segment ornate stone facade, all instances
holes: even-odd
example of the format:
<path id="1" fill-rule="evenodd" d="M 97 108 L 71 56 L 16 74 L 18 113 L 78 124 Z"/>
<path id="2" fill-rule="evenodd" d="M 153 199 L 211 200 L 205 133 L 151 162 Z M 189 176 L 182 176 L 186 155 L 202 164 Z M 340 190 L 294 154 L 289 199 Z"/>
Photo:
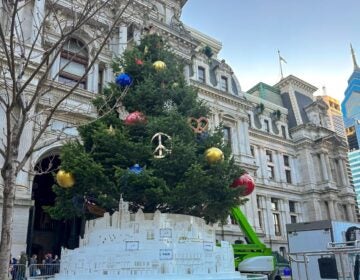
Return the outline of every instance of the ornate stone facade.
<path id="1" fill-rule="evenodd" d="M 134 6 L 134 13 L 129 14 L 124 22 L 119 25 L 107 46 L 98 58 L 86 80 L 86 89 L 77 89 L 68 100 L 69 110 L 64 114 L 57 114 L 42 141 L 52 141 L 59 131 L 66 131 L 69 136 L 77 137 L 76 130 L 67 129 L 67 125 L 83 122 L 95 116 L 94 109 L 90 104 L 91 99 L 98 93 L 100 81 L 102 85 L 114 79 L 110 65 L 112 58 L 122 54 L 126 47 L 139 42 L 141 34 L 155 32 L 165 37 L 178 55 L 183 58 L 186 64 L 184 71 L 189 83 L 198 88 L 200 98 L 206 101 L 212 112 L 210 120 L 211 129 L 223 123 L 237 163 L 247 170 L 256 180 L 256 189 L 243 209 L 250 222 L 265 242 L 275 250 L 285 253 L 287 246 L 285 225 L 289 223 L 328 219 L 355 221 L 355 196 L 346 172 L 347 146 L 327 125 L 325 107 L 314 100 L 313 93 L 317 88 L 294 76 L 286 77 L 274 86 L 260 84 L 248 92 L 243 91 L 237 78 L 229 65 L 218 57 L 221 46 L 220 42 L 196 30 L 185 26 L 180 20 L 181 10 L 186 1 L 182 0 L 146 1 L 136 0 Z M 24 171 L 18 178 L 14 217 L 13 256 L 26 248 L 27 237 L 33 230 L 34 210 L 29 218 L 29 209 L 33 209 L 34 202 L 32 194 L 35 189 L 34 176 Z M 105 28 L 110 18 L 99 17 L 76 34 L 77 38 L 88 44 L 89 56 L 97 48 L 96 41 L 90 42 L 91 34 L 101 32 L 101 28 Z M 60 59 L 52 67 L 52 76 L 55 87 L 44 98 L 41 106 L 46 107 L 56 99 L 61 97 L 66 89 L 58 79 Z M 61 143 L 61 139 L 34 153 L 26 167 L 32 172 L 37 163 L 51 154 L 58 154 Z M 217 237 L 231 242 L 242 238 L 239 228 L 229 217 L 229 224 L 219 225 Z M 41 53 L 46 44 L 50 44 L 57 31 L 53 29 L 51 21 L 46 24 L 45 39 L 37 42 Z M 58 18 L 66 16 L 66 5 L 71 5 L 71 1 L 59 1 Z M 37 10 L 46 10 L 45 0 L 35 0 L 32 8 Z M 27 137 L 32 137 L 36 125 L 29 128 Z"/>

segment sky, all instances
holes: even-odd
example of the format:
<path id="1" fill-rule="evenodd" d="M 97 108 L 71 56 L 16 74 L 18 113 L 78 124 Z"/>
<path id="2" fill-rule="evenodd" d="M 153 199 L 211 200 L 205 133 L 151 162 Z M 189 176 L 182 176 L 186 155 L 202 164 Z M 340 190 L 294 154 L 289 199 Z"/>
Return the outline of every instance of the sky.
<path id="1" fill-rule="evenodd" d="M 270 85 L 276 84 L 281 79 L 278 55 L 278 49 L 287 63 L 283 65 L 284 77 L 291 74 L 315 86 L 319 89 L 315 94 L 322 94 L 325 86 L 326 94 L 336 98 L 341 102 L 344 97 L 344 92 L 347 86 L 347 81 L 353 71 L 353 64 L 350 49 L 351 42 L 357 56 L 358 63 L 360 66 L 360 0 L 224 0 L 220 1 L 212 0 L 188 0 L 183 9 L 181 18 L 184 24 L 196 29 L 222 43 L 222 49 L 218 57 L 225 60 L 233 69 L 244 92 L 259 82 L 264 82 Z"/>

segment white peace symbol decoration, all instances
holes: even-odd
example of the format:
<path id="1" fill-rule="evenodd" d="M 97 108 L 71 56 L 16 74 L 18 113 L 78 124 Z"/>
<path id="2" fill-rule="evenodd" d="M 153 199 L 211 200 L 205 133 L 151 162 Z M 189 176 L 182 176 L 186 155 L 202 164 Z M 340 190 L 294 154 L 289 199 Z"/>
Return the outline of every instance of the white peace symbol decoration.
<path id="1" fill-rule="evenodd" d="M 169 149 L 165 147 L 162 143 L 162 137 L 171 141 L 171 137 L 165 133 L 159 132 L 160 133 L 156 133 L 152 138 L 151 141 L 152 143 L 154 139 L 157 139 L 158 141 L 158 145 L 155 149 L 153 153 L 155 158 L 163 158 L 167 155 L 165 154 L 170 154 L 172 150 L 171 148 Z"/>

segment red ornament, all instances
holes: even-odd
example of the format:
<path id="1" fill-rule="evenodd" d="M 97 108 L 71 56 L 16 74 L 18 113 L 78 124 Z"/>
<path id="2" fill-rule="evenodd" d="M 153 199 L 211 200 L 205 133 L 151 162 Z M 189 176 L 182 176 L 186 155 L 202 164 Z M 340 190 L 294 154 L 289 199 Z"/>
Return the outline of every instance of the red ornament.
<path id="1" fill-rule="evenodd" d="M 233 188 L 238 188 L 240 187 L 242 191 L 242 195 L 245 196 L 249 195 L 253 192 L 255 188 L 255 184 L 254 180 L 249 174 L 245 173 L 238 178 L 234 180 L 230 187 Z"/>
<path id="2" fill-rule="evenodd" d="M 143 61 L 140 59 L 136 58 L 135 60 L 135 64 L 138 65 L 142 66 L 143 65 Z"/>
<path id="3" fill-rule="evenodd" d="M 131 125 L 140 123 L 144 123 L 146 122 L 146 118 L 143 113 L 139 112 L 140 111 L 136 111 L 131 113 L 125 118 L 124 123 L 127 125 Z"/>

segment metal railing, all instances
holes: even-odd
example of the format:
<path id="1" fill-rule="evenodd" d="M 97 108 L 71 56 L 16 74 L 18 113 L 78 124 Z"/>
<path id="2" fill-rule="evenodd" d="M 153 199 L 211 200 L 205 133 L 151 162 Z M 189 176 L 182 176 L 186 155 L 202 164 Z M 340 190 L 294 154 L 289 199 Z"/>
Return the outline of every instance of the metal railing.
<path id="1" fill-rule="evenodd" d="M 41 278 L 41 279 L 53 277 L 54 274 L 59 273 L 60 269 L 60 264 L 31 264 L 33 265 L 29 265 L 28 269 L 29 275 L 28 279 L 32 279 Z"/>
<path id="2" fill-rule="evenodd" d="M 26 265 L 22 264 L 10 264 L 9 268 L 9 272 L 8 273 L 9 279 L 14 280 L 25 280 L 26 278 Z"/>
<path id="3" fill-rule="evenodd" d="M 310 269 L 311 261 L 314 261 L 314 258 L 319 257 L 325 257 L 329 256 L 333 258 L 336 265 L 339 269 L 338 279 L 345 280 L 357 280 L 354 275 L 355 259 L 356 255 L 360 254 L 360 241 L 357 240 L 352 242 L 344 242 L 338 243 L 332 242 L 328 243 L 327 250 L 292 253 L 289 254 L 289 259 L 291 263 L 296 264 L 295 268 L 292 266 L 293 271 L 295 271 L 295 275 L 293 275 L 293 279 L 298 280 L 310 280 L 314 278 Z"/>

